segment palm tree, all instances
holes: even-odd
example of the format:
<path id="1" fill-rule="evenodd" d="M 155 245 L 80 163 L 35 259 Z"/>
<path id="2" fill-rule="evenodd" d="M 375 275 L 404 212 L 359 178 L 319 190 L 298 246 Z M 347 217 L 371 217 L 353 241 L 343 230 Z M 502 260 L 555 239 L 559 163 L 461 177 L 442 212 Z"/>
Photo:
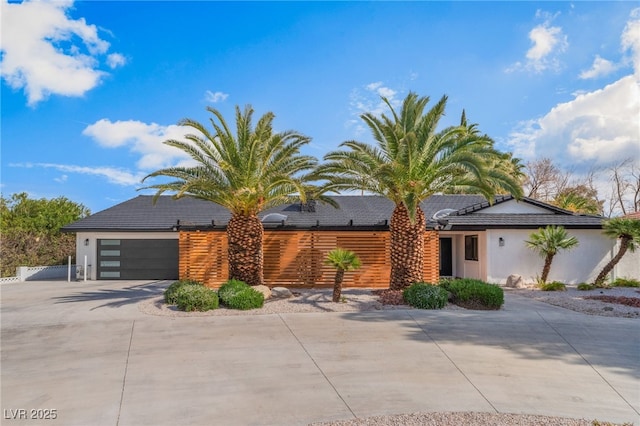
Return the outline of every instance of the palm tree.
<path id="1" fill-rule="evenodd" d="M 620 246 L 618 252 L 608 263 L 598 275 L 594 282 L 594 286 L 602 286 L 607 276 L 624 255 L 627 251 L 634 252 L 640 245 L 640 220 L 629 218 L 614 218 L 604 222 L 603 227 L 603 232 L 606 236 L 620 240 Z"/>
<path id="2" fill-rule="evenodd" d="M 550 225 L 545 228 L 540 228 L 537 232 L 530 234 L 530 240 L 525 241 L 527 247 L 538 252 L 539 255 L 544 258 L 544 264 L 541 277 L 542 283 L 545 283 L 549 274 L 551 265 L 554 257 L 559 251 L 564 249 L 568 250 L 577 246 L 579 242 L 575 237 L 569 236 L 564 227 L 560 226 Z"/>
<path id="3" fill-rule="evenodd" d="M 391 116 L 366 113 L 360 116 L 368 126 L 375 141 L 375 146 L 356 141 L 347 141 L 341 144 L 345 149 L 329 153 L 324 157 L 327 162 L 318 169 L 330 181 L 325 187 L 326 191 L 355 190 L 366 191 L 384 196 L 394 202 L 395 206 L 390 222 L 391 240 L 391 266 L 390 289 L 401 289 L 413 283 L 422 281 L 423 273 L 424 239 L 426 220 L 419 203 L 431 195 L 453 188 L 481 193 L 491 200 L 498 189 L 520 196 L 522 191 L 517 179 L 498 168 L 492 178 L 488 166 L 493 160 L 498 161 L 492 140 L 487 136 L 467 131 L 466 126 L 452 126 L 437 132 L 438 122 L 444 114 L 447 99 L 444 95 L 431 109 L 424 112 L 429 99 L 410 92 L 403 102 L 402 109 L 397 113 L 387 98 L 382 98 L 390 110 Z"/>
<path id="4" fill-rule="evenodd" d="M 311 139 L 295 131 L 274 132 L 272 126 L 274 114 L 270 112 L 263 115 L 253 128 L 252 122 L 253 108 L 247 105 L 242 112 L 237 105 L 235 111 L 236 131 L 234 135 L 219 110 L 210 107 L 212 132 L 202 124 L 190 119 L 184 119 L 178 124 L 196 132 L 185 136 L 188 141 L 168 140 L 164 144 L 180 149 L 189 155 L 196 163 L 192 166 L 178 166 L 161 169 L 146 176 L 143 180 L 153 177 L 163 176 L 173 178 L 171 181 L 147 186 L 157 190 L 154 200 L 166 191 L 175 192 L 174 198 L 188 196 L 217 203 L 230 210 L 232 216 L 227 225 L 229 270 L 229 278 L 241 280 L 251 285 L 263 284 L 263 226 L 257 215 L 262 210 L 287 203 L 298 197 L 304 200 L 306 194 L 311 188 L 308 182 L 317 162 L 316 158 L 300 154 L 300 148 Z"/>
<path id="5" fill-rule="evenodd" d="M 342 287 L 342 283 L 345 271 L 357 269 L 361 266 L 360 259 L 354 252 L 340 248 L 336 248 L 328 253 L 325 262 L 325 264 L 332 266 L 336 269 L 332 299 L 333 302 L 338 302 L 340 299 Z"/>

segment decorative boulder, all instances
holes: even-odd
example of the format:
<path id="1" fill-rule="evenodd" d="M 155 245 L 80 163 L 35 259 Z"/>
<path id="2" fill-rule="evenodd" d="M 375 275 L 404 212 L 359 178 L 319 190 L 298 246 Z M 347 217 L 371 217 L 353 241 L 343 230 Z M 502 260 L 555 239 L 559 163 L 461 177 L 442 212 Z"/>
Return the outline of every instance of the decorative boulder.
<path id="1" fill-rule="evenodd" d="M 506 283 L 506 287 L 519 289 L 523 288 L 527 288 L 527 286 L 524 281 L 521 275 L 515 274 L 511 274 L 507 279 Z"/>
<path id="2" fill-rule="evenodd" d="M 271 289 L 271 296 L 274 298 L 287 298 L 292 297 L 292 293 L 288 288 L 282 287 L 275 287 Z"/>
<path id="3" fill-rule="evenodd" d="M 272 297 L 272 293 L 268 286 L 264 285 L 259 285 L 251 287 L 255 290 L 263 294 L 265 300 L 270 299 L 268 298 Z"/>

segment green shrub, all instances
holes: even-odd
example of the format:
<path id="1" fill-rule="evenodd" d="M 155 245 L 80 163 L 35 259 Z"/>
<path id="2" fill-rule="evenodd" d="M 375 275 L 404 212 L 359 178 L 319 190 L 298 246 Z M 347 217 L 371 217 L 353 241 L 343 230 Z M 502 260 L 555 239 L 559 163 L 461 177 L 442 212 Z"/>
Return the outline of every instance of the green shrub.
<path id="1" fill-rule="evenodd" d="M 640 281 L 636 279 L 630 278 L 624 278 L 620 277 L 615 280 L 611 283 L 611 286 L 616 287 L 640 287 Z"/>
<path id="2" fill-rule="evenodd" d="M 496 285 L 486 283 L 480 280 L 466 278 L 452 281 L 449 286 L 449 290 L 452 294 L 454 303 L 467 308 L 478 309 L 491 309 L 495 310 L 500 309 L 504 302 L 504 294 L 503 289 Z"/>
<path id="3" fill-rule="evenodd" d="M 540 288 L 543 291 L 566 291 L 566 286 L 565 284 L 560 282 L 554 281 L 554 282 L 542 284 Z"/>
<path id="4" fill-rule="evenodd" d="M 411 306 L 421 309 L 442 309 L 447 304 L 448 298 L 448 294 L 447 290 L 439 286 L 423 283 L 415 283 L 403 291 L 404 300 Z"/>
<path id="5" fill-rule="evenodd" d="M 455 281 L 455 279 L 449 278 L 441 278 L 439 281 L 438 286 L 448 291 L 450 291 L 449 290 L 451 283 Z"/>
<path id="6" fill-rule="evenodd" d="M 178 291 L 182 288 L 186 286 L 203 286 L 202 283 L 194 280 L 184 279 L 185 280 L 180 280 L 173 283 L 165 290 L 164 295 L 164 299 L 166 304 L 175 305 L 177 302 L 176 296 Z"/>
<path id="7" fill-rule="evenodd" d="M 243 290 L 251 287 L 244 282 L 239 280 L 231 279 L 222 284 L 218 290 L 218 293 L 220 300 L 223 304 L 227 304 L 227 301 L 233 298 L 234 295 Z"/>
<path id="8" fill-rule="evenodd" d="M 264 295 L 260 292 L 254 289 L 244 282 L 237 280 L 229 280 L 220 287 L 218 291 L 218 294 L 221 301 L 225 306 L 232 309 L 245 310 L 260 308 L 264 305 Z"/>
<path id="9" fill-rule="evenodd" d="M 595 288 L 593 285 L 586 283 L 581 283 L 577 285 L 577 290 L 583 291 L 587 291 L 592 290 Z"/>
<path id="10" fill-rule="evenodd" d="M 219 308 L 219 300 L 218 295 L 215 291 L 204 286 L 192 285 L 185 285 L 176 292 L 176 302 L 178 309 L 188 312 L 193 311 L 206 311 Z"/>

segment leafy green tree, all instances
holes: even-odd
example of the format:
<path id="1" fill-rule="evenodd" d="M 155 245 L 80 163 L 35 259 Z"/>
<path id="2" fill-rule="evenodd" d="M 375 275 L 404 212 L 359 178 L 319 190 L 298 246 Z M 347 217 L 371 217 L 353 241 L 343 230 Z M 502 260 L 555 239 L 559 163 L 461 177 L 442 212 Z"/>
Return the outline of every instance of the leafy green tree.
<path id="1" fill-rule="evenodd" d="M 629 218 L 614 218 L 603 222 L 603 233 L 608 237 L 620 240 L 620 246 L 618 252 L 607 264 L 598 275 L 594 282 L 594 286 L 603 286 L 607 276 L 621 259 L 627 251 L 634 252 L 640 245 L 640 220 Z"/>
<path id="2" fill-rule="evenodd" d="M 242 111 L 236 106 L 235 118 L 236 132 L 232 132 L 220 111 L 210 107 L 206 109 L 213 115 L 210 121 L 213 131 L 197 121 L 185 119 L 178 124 L 195 132 L 185 136 L 188 141 L 168 140 L 163 143 L 186 152 L 195 162 L 195 166 L 181 166 L 165 168 L 150 174 L 143 179 L 164 176 L 174 180 L 147 186 L 157 190 L 156 198 L 166 191 L 173 192 L 175 198 L 188 196 L 217 203 L 229 209 L 232 215 L 227 227 L 229 267 L 229 278 L 243 281 L 251 285 L 263 284 L 263 226 L 257 215 L 262 210 L 291 202 L 295 199 L 305 199 L 306 195 L 312 188 L 309 183 L 317 163 L 317 158 L 300 154 L 300 149 L 311 139 L 295 131 L 274 132 L 272 124 L 275 116 L 270 112 L 263 115 L 254 127 L 252 121 L 254 110 L 250 105 Z"/>
<path id="3" fill-rule="evenodd" d="M 579 243 L 575 237 L 569 236 L 565 228 L 561 226 L 550 225 L 545 228 L 541 228 L 536 232 L 530 234 L 530 239 L 524 242 L 528 248 L 536 251 L 540 256 L 544 258 L 544 264 L 541 277 L 542 284 L 546 282 L 554 256 L 561 250 L 568 250 L 576 247 Z"/>
<path id="4" fill-rule="evenodd" d="M 429 99 L 410 92 L 404 100 L 400 111 L 396 111 L 386 98 L 382 98 L 390 111 L 390 117 L 384 114 L 379 117 L 367 112 L 360 116 L 369 128 L 376 145 L 355 141 L 347 141 L 341 144 L 341 150 L 328 153 L 325 157 L 326 163 L 319 167 L 319 173 L 329 181 L 324 188 L 328 191 L 355 190 L 366 191 L 386 197 L 396 204 L 390 222 L 391 240 L 391 266 L 390 289 L 402 289 L 413 283 L 423 281 L 424 234 L 426 229 L 426 220 L 419 203 L 431 195 L 453 189 L 463 192 L 481 193 L 491 201 L 496 192 L 509 192 L 520 198 L 522 192 L 519 182 L 511 173 L 507 173 L 508 167 L 494 167 L 504 161 L 493 146 L 493 141 L 487 136 L 469 130 L 468 126 L 452 126 L 438 131 L 438 124 L 444 114 L 447 99 L 445 95 L 430 109 L 425 111 Z"/>
<path id="5" fill-rule="evenodd" d="M 361 264 L 359 257 L 353 251 L 337 248 L 328 253 L 324 263 L 336 269 L 336 274 L 334 280 L 334 285 L 332 297 L 332 302 L 339 302 L 341 296 L 342 286 L 345 271 L 353 270 L 360 268 Z"/>
<path id="6" fill-rule="evenodd" d="M 550 203 L 564 209 L 578 213 L 589 214 L 600 214 L 603 209 L 603 202 L 597 200 L 597 191 L 584 185 L 579 185 L 566 188 L 558 193 Z"/>
<path id="7" fill-rule="evenodd" d="M 13 276 L 17 266 L 57 265 L 66 263 L 68 255 L 75 255 L 75 236 L 71 234 L 63 234 L 59 231 L 62 227 L 89 215 L 90 211 L 84 206 L 63 197 L 48 199 L 32 199 L 25 193 L 12 194 L 9 198 L 0 197 L 0 221 L 2 233 L 2 244 L 0 248 L 0 256 L 2 260 L 2 276 Z"/>

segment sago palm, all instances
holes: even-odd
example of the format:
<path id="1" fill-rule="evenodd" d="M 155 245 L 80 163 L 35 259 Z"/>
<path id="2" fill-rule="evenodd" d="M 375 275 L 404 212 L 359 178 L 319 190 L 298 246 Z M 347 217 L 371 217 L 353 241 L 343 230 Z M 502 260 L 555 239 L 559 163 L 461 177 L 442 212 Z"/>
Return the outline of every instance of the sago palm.
<path id="1" fill-rule="evenodd" d="M 537 252 L 540 256 L 544 258 L 544 264 L 540 280 L 545 283 L 548 277 L 554 256 L 561 250 L 566 250 L 571 249 L 577 246 L 579 242 L 575 237 L 569 236 L 564 227 L 560 226 L 549 225 L 545 228 L 541 228 L 536 232 L 530 234 L 530 239 L 525 241 L 527 247 Z"/>
<path id="2" fill-rule="evenodd" d="M 599 274 L 595 280 L 593 285 L 602 286 L 607 276 L 621 259 L 627 251 L 634 252 L 640 245 L 640 220 L 628 218 L 615 218 L 606 221 L 603 225 L 603 233 L 607 236 L 611 238 L 620 240 L 620 244 L 618 252 L 608 263 Z"/>
<path id="3" fill-rule="evenodd" d="M 338 302 L 340 299 L 344 275 L 345 271 L 356 269 L 358 269 L 361 265 L 359 257 L 353 251 L 337 248 L 328 253 L 324 263 L 336 269 L 336 273 L 334 281 L 334 285 L 332 297 L 332 302 Z"/>
<path id="4" fill-rule="evenodd" d="M 503 168 L 490 169 L 490 164 L 501 163 L 490 137 L 469 130 L 466 126 L 452 126 L 438 131 L 438 124 L 444 114 L 447 99 L 445 95 L 430 109 L 425 111 L 429 99 L 410 92 L 404 100 L 400 111 L 396 111 L 386 98 L 382 98 L 390 110 L 390 117 L 384 114 L 379 117 L 367 112 L 361 117 L 368 126 L 375 141 L 375 145 L 354 141 L 348 141 L 341 144 L 342 149 L 325 155 L 326 163 L 319 168 L 330 182 L 324 189 L 337 191 L 346 190 L 361 190 L 381 195 L 396 203 L 390 222 L 391 240 L 391 266 L 390 289 L 401 289 L 415 282 L 421 282 L 423 277 L 424 235 L 426 228 L 425 216 L 419 205 L 421 201 L 434 194 L 448 191 L 452 188 L 484 194 L 490 201 L 497 191 L 511 192 L 518 198 L 522 191 L 517 180 Z"/>
<path id="5" fill-rule="evenodd" d="M 151 185 L 146 188 L 157 189 L 156 198 L 166 191 L 173 192 L 176 198 L 188 196 L 217 203 L 229 209 L 232 216 L 227 226 L 229 270 L 229 278 L 241 280 L 251 285 L 263 284 L 263 226 L 257 215 L 262 210 L 290 202 L 297 196 L 303 199 L 310 188 L 308 184 L 311 173 L 318 161 L 313 157 L 300 154 L 300 148 L 309 142 L 309 138 L 295 131 L 274 132 L 272 126 L 274 114 L 270 112 L 263 115 L 254 127 L 252 123 L 253 108 L 248 106 L 242 111 L 236 106 L 235 113 L 235 135 L 231 130 L 220 111 L 210 107 L 212 131 L 199 122 L 189 119 L 183 120 L 178 124 L 195 132 L 185 136 L 186 141 L 168 140 L 163 143 L 186 152 L 196 163 L 192 166 L 172 167 L 159 170 L 148 175 L 144 179 L 162 176 L 172 178 L 169 182 Z"/>

